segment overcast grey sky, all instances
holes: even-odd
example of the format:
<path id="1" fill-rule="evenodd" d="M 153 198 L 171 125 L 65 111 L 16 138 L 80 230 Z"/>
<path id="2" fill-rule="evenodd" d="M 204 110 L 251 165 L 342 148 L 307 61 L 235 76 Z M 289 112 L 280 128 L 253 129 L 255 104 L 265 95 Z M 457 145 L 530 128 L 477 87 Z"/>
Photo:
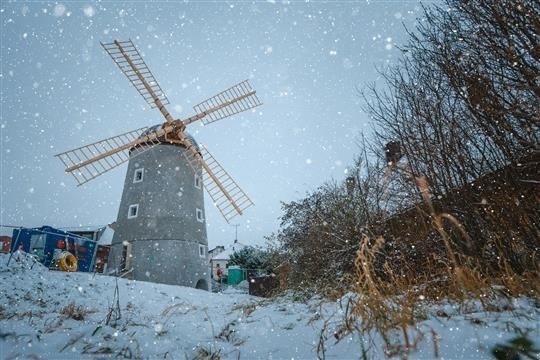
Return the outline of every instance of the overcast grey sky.
<path id="1" fill-rule="evenodd" d="M 100 42 L 133 39 L 170 101 L 169 110 L 175 119 L 193 115 L 192 106 L 247 78 L 263 103 L 261 107 L 206 126 L 191 124 L 187 130 L 212 153 L 256 204 L 231 222 L 238 225 L 238 239 L 245 243 L 263 244 L 263 237 L 279 229 L 280 201 L 288 202 L 299 199 L 327 180 L 342 180 L 358 149 L 356 143 L 361 132 L 370 133 L 369 117 L 361 111 L 357 90 L 378 79 L 376 69 L 395 62 L 401 54 L 397 47 L 406 41 L 404 24 L 411 29 L 422 11 L 418 1 L 228 1 L 165 2 L 127 1 L 1 2 L 1 21 L 1 224 L 31 227 L 45 225 L 64 227 L 104 225 L 115 222 L 127 165 L 115 169 L 79 188 L 54 154 L 141 127 L 164 122 L 159 110 L 150 109 L 100 46 Z M 206 198 L 206 215 L 210 247 L 230 244 L 235 238 L 235 227 L 228 224 Z"/>

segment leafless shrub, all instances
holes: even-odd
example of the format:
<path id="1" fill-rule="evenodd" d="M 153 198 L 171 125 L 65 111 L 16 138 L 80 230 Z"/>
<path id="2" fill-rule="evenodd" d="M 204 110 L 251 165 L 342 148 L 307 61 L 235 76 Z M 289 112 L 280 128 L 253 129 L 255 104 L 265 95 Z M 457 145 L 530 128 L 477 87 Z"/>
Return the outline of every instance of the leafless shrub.
<path id="1" fill-rule="evenodd" d="M 290 270 L 287 275 L 287 286 L 296 291 L 299 298 L 322 294 L 329 297 L 340 298 L 348 288 L 350 279 L 349 274 L 353 273 L 355 253 L 359 245 L 358 239 L 365 233 L 372 234 L 380 224 L 384 212 L 381 205 L 384 201 L 382 180 L 384 172 L 364 159 L 364 153 L 350 170 L 348 178 L 343 182 L 328 182 L 302 200 L 282 204 L 281 229 L 275 236 L 286 256 L 286 263 Z M 363 151 L 367 152 L 366 144 L 362 144 Z"/>
<path id="2" fill-rule="evenodd" d="M 224 340 L 236 346 L 238 346 L 244 343 L 245 339 L 240 338 L 237 333 L 235 327 L 237 322 L 233 321 L 224 326 L 224 327 L 216 337 L 218 339 Z"/>

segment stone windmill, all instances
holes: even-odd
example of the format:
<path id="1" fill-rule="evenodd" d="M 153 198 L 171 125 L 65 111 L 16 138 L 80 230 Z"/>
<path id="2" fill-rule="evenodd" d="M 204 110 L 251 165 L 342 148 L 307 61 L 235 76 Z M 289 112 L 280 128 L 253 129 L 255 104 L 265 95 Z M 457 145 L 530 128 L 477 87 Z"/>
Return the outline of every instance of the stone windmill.
<path id="1" fill-rule="evenodd" d="M 132 41 L 115 41 L 102 46 L 149 105 L 160 110 L 165 119 L 162 124 L 141 128 L 56 155 L 66 166 L 65 172 L 72 173 L 79 186 L 128 161 L 128 166 L 110 253 L 108 267 L 134 279 L 208 289 L 210 276 L 206 257 L 207 245 L 203 187 L 207 190 L 213 202 L 227 221 L 241 213 L 253 203 L 209 152 L 185 131 L 187 125 L 200 120 L 205 125 L 260 105 L 262 105 L 247 80 L 236 85 L 194 106 L 195 114 L 186 119 L 174 119 L 165 107 L 170 103 Z"/>

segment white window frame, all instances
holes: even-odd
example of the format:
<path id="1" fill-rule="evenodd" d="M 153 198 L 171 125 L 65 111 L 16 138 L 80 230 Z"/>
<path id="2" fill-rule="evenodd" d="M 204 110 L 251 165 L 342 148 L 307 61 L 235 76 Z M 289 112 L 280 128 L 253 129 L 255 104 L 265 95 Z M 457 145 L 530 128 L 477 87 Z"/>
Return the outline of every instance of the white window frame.
<path id="1" fill-rule="evenodd" d="M 138 183 L 143 181 L 144 179 L 144 168 L 136 168 L 134 172 L 133 183 Z M 139 173 L 140 175 L 140 180 L 138 177 Z"/>
<path id="2" fill-rule="evenodd" d="M 194 186 L 199 189 L 201 189 L 202 184 L 202 180 L 200 176 L 197 174 L 195 174 L 194 177 L 195 177 L 194 180 Z"/>
<path id="3" fill-rule="evenodd" d="M 130 219 L 135 218 L 138 216 L 139 204 L 133 204 L 129 206 L 128 210 L 128 214 L 127 218 Z M 134 214 L 132 214 L 132 213 L 134 209 Z"/>
<path id="4" fill-rule="evenodd" d="M 199 244 L 199 256 L 202 258 L 206 258 L 206 246 L 204 245 Z"/>
<path id="5" fill-rule="evenodd" d="M 197 221 L 202 222 L 204 221 L 204 214 L 202 209 L 196 208 L 196 215 Z"/>

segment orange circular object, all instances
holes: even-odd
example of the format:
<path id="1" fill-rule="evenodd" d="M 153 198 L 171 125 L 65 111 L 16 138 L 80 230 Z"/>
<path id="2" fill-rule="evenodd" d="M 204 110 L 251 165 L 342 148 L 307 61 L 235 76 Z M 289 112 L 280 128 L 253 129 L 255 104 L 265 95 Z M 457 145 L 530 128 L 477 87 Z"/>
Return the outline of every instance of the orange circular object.
<path id="1" fill-rule="evenodd" d="M 67 251 L 63 251 L 60 255 L 57 261 L 59 268 L 64 271 L 71 272 L 77 271 L 78 263 L 77 259 L 74 255 Z"/>

